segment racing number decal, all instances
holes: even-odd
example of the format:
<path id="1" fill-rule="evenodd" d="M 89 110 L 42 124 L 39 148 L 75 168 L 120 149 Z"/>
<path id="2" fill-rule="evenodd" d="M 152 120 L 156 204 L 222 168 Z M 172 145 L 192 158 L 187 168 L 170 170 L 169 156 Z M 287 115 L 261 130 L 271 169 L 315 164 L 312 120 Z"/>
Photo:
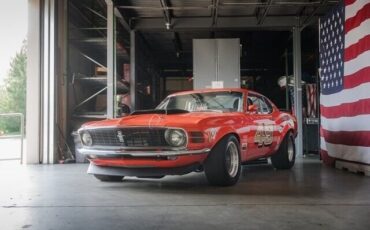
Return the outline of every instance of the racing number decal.
<path id="1" fill-rule="evenodd" d="M 254 143 L 261 147 L 264 145 L 267 146 L 272 144 L 273 140 L 273 125 L 267 125 L 263 124 L 257 126 L 257 130 L 254 139 Z"/>

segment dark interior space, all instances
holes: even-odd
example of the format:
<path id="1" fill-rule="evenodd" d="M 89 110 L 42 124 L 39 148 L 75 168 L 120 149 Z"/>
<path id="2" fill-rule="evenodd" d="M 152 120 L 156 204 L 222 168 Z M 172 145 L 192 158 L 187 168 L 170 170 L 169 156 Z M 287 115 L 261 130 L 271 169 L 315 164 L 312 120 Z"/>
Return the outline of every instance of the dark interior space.
<path id="1" fill-rule="evenodd" d="M 175 92 L 193 89 L 193 39 L 240 38 L 240 75 L 241 87 L 251 89 L 267 96 L 280 108 L 292 110 L 286 89 L 279 86 L 278 82 L 281 76 L 293 76 L 293 37 L 291 28 L 281 28 L 274 26 L 274 20 L 278 21 L 288 19 L 295 21 L 294 15 L 305 16 L 301 23 L 308 23 L 312 18 L 313 13 L 318 14 L 331 4 L 322 8 L 314 4 L 300 5 L 295 2 L 277 2 L 269 6 L 264 3 L 259 4 L 240 1 L 139 1 L 113 1 L 116 7 L 114 15 L 115 41 L 114 51 L 116 80 L 115 91 L 116 116 L 120 117 L 134 110 L 149 109 L 153 108 L 168 95 Z M 68 59 L 68 77 L 68 132 L 72 133 L 87 121 L 101 120 L 107 118 L 107 6 L 105 1 L 72 0 L 68 2 L 68 31 L 67 35 Z M 316 24 L 302 27 L 301 41 L 302 81 L 316 84 L 318 64 L 318 33 Z M 252 19 L 256 18 L 256 28 L 242 28 L 244 22 L 250 24 Z M 135 73 L 135 82 L 130 82 L 130 70 L 134 66 Z M 132 27 L 138 27 L 132 38 Z M 135 101 L 135 108 L 131 107 L 132 96 Z M 131 87 L 135 88 L 134 92 L 130 94 Z"/>

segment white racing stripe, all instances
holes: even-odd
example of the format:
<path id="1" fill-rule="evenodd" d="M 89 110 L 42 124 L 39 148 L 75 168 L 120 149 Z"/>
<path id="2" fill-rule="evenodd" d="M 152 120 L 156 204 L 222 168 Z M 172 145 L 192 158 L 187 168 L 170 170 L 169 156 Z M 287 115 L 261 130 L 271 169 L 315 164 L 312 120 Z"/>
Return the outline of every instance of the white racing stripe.
<path id="1" fill-rule="evenodd" d="M 329 131 L 370 131 L 370 115 L 368 114 L 366 115 L 362 115 L 351 117 L 347 117 L 333 118 L 329 119 L 322 116 L 321 117 L 321 127 L 326 130 Z"/>
<path id="2" fill-rule="evenodd" d="M 320 104 L 326 107 L 336 106 L 340 105 L 344 103 L 350 103 L 358 101 L 362 99 L 366 99 L 370 98 L 370 82 L 368 82 L 355 87 L 354 87 L 350 89 L 345 89 L 340 92 L 334 94 L 328 95 L 320 95 Z"/>
<path id="3" fill-rule="evenodd" d="M 351 146 L 335 144 L 327 143 L 323 137 L 321 137 L 320 141 L 320 145 L 321 149 L 327 151 L 329 155 L 330 156 L 336 158 L 352 161 L 361 162 L 366 164 L 370 164 L 370 147 L 355 146 Z"/>
<path id="4" fill-rule="evenodd" d="M 345 18 L 346 20 L 350 18 L 355 16 L 359 10 L 361 10 L 366 4 L 370 3 L 370 1 L 368 0 L 356 0 L 354 3 L 345 7 Z"/>
<path id="5" fill-rule="evenodd" d="M 345 43 L 344 47 L 346 48 L 356 43 L 365 36 L 370 34 L 370 18 L 361 23 L 359 26 L 351 30 L 346 34 L 345 35 Z"/>

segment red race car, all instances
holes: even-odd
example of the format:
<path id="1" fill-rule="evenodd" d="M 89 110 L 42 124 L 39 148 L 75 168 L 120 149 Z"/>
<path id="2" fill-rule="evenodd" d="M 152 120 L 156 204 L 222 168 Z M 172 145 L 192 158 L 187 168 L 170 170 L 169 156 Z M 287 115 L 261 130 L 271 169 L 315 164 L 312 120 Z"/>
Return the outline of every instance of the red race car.
<path id="1" fill-rule="evenodd" d="M 83 146 L 80 152 L 86 155 L 90 162 L 88 173 L 93 175 L 101 181 L 121 181 L 124 176 L 131 176 L 153 178 L 161 178 L 167 175 L 181 175 L 193 172 L 200 172 L 204 171 L 210 184 L 224 186 L 234 185 L 240 177 L 242 164 L 257 159 L 271 157 L 272 165 L 277 169 L 290 169 L 295 163 L 295 147 L 294 140 L 297 134 L 297 126 L 295 117 L 288 113 L 282 112 L 268 99 L 262 95 L 255 92 L 243 89 L 208 89 L 173 94 L 164 99 L 155 109 L 134 112 L 128 116 L 121 118 L 88 123 L 84 125 L 78 132 Z"/>

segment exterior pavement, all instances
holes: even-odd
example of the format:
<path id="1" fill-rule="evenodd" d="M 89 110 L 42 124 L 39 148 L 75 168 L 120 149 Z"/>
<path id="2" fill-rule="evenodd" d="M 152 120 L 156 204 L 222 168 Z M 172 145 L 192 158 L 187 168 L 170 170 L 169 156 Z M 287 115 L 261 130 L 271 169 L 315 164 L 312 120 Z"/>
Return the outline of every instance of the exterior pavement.
<path id="1" fill-rule="evenodd" d="M 370 178 L 322 166 L 318 159 L 300 159 L 292 171 L 274 171 L 270 165 L 244 166 L 243 176 L 235 187 L 212 187 L 207 184 L 204 174 L 194 173 L 184 176 L 170 176 L 159 180 L 130 178 L 126 179 L 121 183 L 105 183 L 97 181 L 93 176 L 85 174 L 87 164 L 55 165 L 40 165 L 22 166 L 0 162 L 0 229 L 92 229 L 213 229 L 354 229 L 370 229 Z"/>

